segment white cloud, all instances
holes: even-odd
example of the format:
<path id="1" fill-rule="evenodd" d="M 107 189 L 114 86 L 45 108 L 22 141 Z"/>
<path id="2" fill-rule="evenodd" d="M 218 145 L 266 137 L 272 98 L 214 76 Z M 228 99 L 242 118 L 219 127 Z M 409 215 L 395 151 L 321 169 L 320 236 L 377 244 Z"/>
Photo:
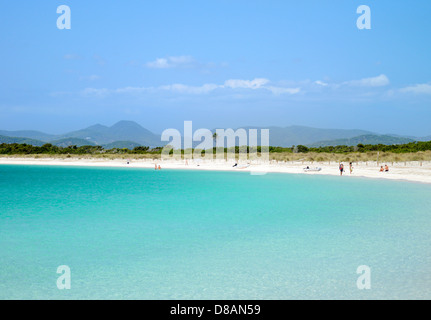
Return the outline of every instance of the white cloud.
<path id="1" fill-rule="evenodd" d="M 176 57 L 158 58 L 154 61 L 153 61 L 146 63 L 146 67 L 150 68 L 161 69 L 165 69 L 181 67 L 191 67 L 195 64 L 195 60 L 190 56 L 178 56 Z"/>
<path id="2" fill-rule="evenodd" d="M 328 83 L 326 83 L 322 81 L 318 80 L 318 81 L 313 82 L 318 85 L 326 87 L 327 85 L 328 87 Z"/>
<path id="3" fill-rule="evenodd" d="M 389 85 L 390 81 L 386 75 L 383 74 L 376 77 L 366 78 L 360 80 L 356 80 L 350 81 L 343 83 L 351 86 L 368 87 L 380 87 Z"/>
<path id="4" fill-rule="evenodd" d="M 295 94 L 300 92 L 300 88 L 277 87 L 273 86 L 268 86 L 269 80 L 264 78 L 256 78 L 252 80 L 232 79 L 226 80 L 223 85 L 211 84 L 205 84 L 201 86 L 191 86 L 180 84 L 169 85 L 158 87 L 158 89 L 180 93 L 185 94 L 207 94 L 217 89 L 230 89 L 234 90 L 238 89 L 255 90 L 266 90 L 270 91 L 274 94 L 278 95 L 285 94 Z"/>
<path id="5" fill-rule="evenodd" d="M 156 87 L 126 87 L 113 90 L 88 88 L 82 91 L 82 94 L 86 96 L 105 97 L 110 93 L 123 94 L 140 94 L 148 92 L 156 93 L 157 92 L 164 91 L 182 94 L 188 94 L 195 95 L 208 94 L 218 89 L 220 90 L 229 89 L 235 90 L 239 89 L 252 90 L 266 90 L 276 95 L 287 94 L 296 94 L 300 92 L 300 88 L 279 87 L 266 85 L 270 82 L 268 79 L 260 78 L 255 78 L 257 79 L 249 80 L 233 79 L 227 80 L 221 85 L 208 83 L 200 86 L 191 86 L 183 84 L 176 84 L 164 85 Z"/>
<path id="6" fill-rule="evenodd" d="M 269 86 L 265 88 L 269 90 L 274 94 L 276 95 L 287 94 L 296 94 L 300 92 L 302 90 L 299 88 L 287 88 L 279 87 Z"/>
<path id="7" fill-rule="evenodd" d="M 125 88 L 121 88 L 114 90 L 114 93 L 123 94 L 139 94 L 144 92 L 148 92 L 155 89 L 152 87 L 123 87 Z"/>
<path id="8" fill-rule="evenodd" d="M 418 84 L 411 86 L 400 89 L 400 92 L 404 93 L 423 94 L 430 94 L 431 96 L 431 85 L 429 84 Z"/>
<path id="9" fill-rule="evenodd" d="M 247 80 L 233 79 L 225 81 L 223 88 L 224 87 L 225 87 L 233 89 L 241 88 L 248 89 L 254 89 L 252 90 L 263 88 L 268 82 L 269 84 L 269 80 L 264 78 L 257 78 L 253 80 Z"/>
<path id="10" fill-rule="evenodd" d="M 103 98 L 109 95 L 110 93 L 110 91 L 108 89 L 104 88 L 100 89 L 90 88 L 86 88 L 81 92 L 84 96 L 91 97 Z"/>
<path id="11" fill-rule="evenodd" d="M 206 94 L 218 88 L 220 88 L 220 86 L 213 84 L 205 84 L 201 86 L 190 86 L 182 84 L 172 84 L 174 85 L 170 85 L 160 86 L 159 89 L 162 90 L 170 91 L 183 94 Z"/>
<path id="12" fill-rule="evenodd" d="M 145 65 L 150 68 L 158 68 L 160 69 L 169 68 L 170 66 L 167 59 L 163 58 L 159 58 L 152 62 L 149 62 Z"/>
<path id="13" fill-rule="evenodd" d="M 148 93 L 152 92 L 153 93 L 160 91 L 165 91 L 183 94 L 205 94 L 210 92 L 221 87 L 214 84 L 205 84 L 201 86 L 190 86 L 182 84 L 172 84 L 170 85 L 165 85 L 157 87 L 129 87 L 121 88 L 114 90 L 115 93 L 122 94 L 141 94 L 146 92 Z"/>

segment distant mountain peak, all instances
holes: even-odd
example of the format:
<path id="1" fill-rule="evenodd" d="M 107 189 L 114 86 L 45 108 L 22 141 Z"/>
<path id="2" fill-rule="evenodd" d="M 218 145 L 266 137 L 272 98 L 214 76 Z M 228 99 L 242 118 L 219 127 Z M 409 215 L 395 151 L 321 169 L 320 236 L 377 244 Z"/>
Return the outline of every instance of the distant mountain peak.
<path id="1" fill-rule="evenodd" d="M 110 128 L 123 127 L 135 127 L 144 128 L 141 125 L 134 121 L 126 120 L 121 120 L 110 127 Z"/>
<path id="2" fill-rule="evenodd" d="M 100 124 L 97 124 L 93 125 L 87 128 L 88 129 L 102 129 L 107 128 L 109 127 Z"/>
<path id="3" fill-rule="evenodd" d="M 135 141 L 131 138 L 135 138 L 132 136 L 138 136 L 136 137 L 151 135 L 155 136 L 154 135 L 153 133 L 143 127 L 139 124 L 133 121 L 132 121 L 123 120 L 118 122 L 109 128 L 110 132 L 114 133 L 119 136 L 118 137 L 120 141 Z"/>

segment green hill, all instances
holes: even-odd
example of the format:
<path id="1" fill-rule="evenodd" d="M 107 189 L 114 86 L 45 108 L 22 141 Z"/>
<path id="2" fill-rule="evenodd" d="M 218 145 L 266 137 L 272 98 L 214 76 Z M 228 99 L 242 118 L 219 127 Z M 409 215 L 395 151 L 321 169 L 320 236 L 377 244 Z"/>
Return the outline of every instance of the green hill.
<path id="1" fill-rule="evenodd" d="M 17 144 L 25 144 L 37 146 L 41 146 L 45 144 L 46 144 L 46 142 L 34 139 L 17 137 L 1 136 L 0 134 L 0 143 L 12 144 L 16 143 Z"/>
<path id="2" fill-rule="evenodd" d="M 106 150 L 116 148 L 122 149 L 126 148 L 132 150 L 136 147 L 138 147 L 142 145 L 140 144 L 135 142 L 129 141 L 116 141 L 102 146 Z"/>
<path id="3" fill-rule="evenodd" d="M 118 142 L 131 141 L 137 143 L 138 145 L 153 146 L 160 146 L 164 145 L 159 136 L 151 132 L 135 122 L 131 121 L 121 121 L 109 127 L 98 124 L 84 129 L 68 133 L 63 135 L 63 138 L 70 138 L 70 137 L 88 140 L 93 142 L 98 145 L 105 145 Z"/>
<path id="4" fill-rule="evenodd" d="M 347 139 L 363 135 L 372 134 L 374 133 L 362 130 L 330 129 L 325 129 L 300 126 L 291 126 L 287 127 L 267 127 L 270 131 L 270 146 L 290 147 L 294 145 L 308 145 L 313 144 L 319 141 L 328 141 L 340 138 Z M 265 128 L 249 127 L 244 127 L 244 129 L 263 129 Z"/>
<path id="5" fill-rule="evenodd" d="M 58 135 L 52 135 L 37 131 L 28 130 L 20 131 L 12 131 L 0 130 L 0 135 L 3 136 L 16 138 L 17 137 L 43 141 L 46 143 L 56 144 L 61 143 L 62 145 L 72 138 L 80 139 L 82 141 L 76 140 L 76 145 L 80 145 L 86 140 L 86 145 L 105 145 L 118 142 L 118 141 L 123 142 L 125 141 L 137 143 L 139 145 L 155 147 L 158 146 L 163 146 L 165 143 L 160 140 L 160 135 L 155 134 L 133 121 L 120 121 L 110 127 L 98 124 L 80 130 Z"/>
<path id="6" fill-rule="evenodd" d="M 47 142 L 56 139 L 56 135 L 47 134 L 42 132 L 31 130 L 12 131 L 0 130 L 0 135 L 3 136 L 18 138 L 24 138 L 42 141 Z"/>
<path id="7" fill-rule="evenodd" d="M 350 146 L 357 146 L 358 144 L 369 145 L 376 145 L 380 144 L 387 145 L 394 145 L 405 144 L 410 143 L 416 141 L 411 139 L 407 138 L 391 136 L 387 135 L 363 135 L 355 137 L 346 139 L 342 139 L 330 140 L 322 141 L 308 145 L 310 147 L 315 147 L 338 146 L 343 146 L 341 145 Z"/>
<path id="8" fill-rule="evenodd" d="M 52 144 L 59 147 L 64 147 L 75 146 L 79 147 L 84 146 L 95 146 L 96 144 L 90 141 L 84 139 L 74 138 L 66 138 L 62 139 L 50 142 Z"/>

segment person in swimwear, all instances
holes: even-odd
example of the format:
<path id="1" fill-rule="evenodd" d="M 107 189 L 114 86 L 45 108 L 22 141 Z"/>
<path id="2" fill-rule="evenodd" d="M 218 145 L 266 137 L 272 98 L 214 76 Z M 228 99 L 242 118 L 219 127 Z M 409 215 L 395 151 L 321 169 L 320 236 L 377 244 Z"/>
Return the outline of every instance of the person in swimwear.
<path id="1" fill-rule="evenodd" d="M 388 165 L 385 165 L 385 172 L 389 172 L 389 168 Z"/>
<path id="2" fill-rule="evenodd" d="M 384 172 L 384 167 L 382 166 L 381 165 L 380 172 Z"/>
<path id="3" fill-rule="evenodd" d="M 344 167 L 344 166 L 341 162 L 339 167 L 340 173 L 341 177 L 343 175 Z"/>

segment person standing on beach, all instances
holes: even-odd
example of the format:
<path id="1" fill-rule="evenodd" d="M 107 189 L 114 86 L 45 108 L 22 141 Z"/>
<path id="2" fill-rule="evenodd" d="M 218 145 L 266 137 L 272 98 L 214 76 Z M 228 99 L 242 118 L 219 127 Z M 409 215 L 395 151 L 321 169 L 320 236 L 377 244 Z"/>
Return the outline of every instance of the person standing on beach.
<path id="1" fill-rule="evenodd" d="M 341 177 L 343 175 L 344 167 L 343 163 L 340 163 L 339 168 Z"/>
<path id="2" fill-rule="evenodd" d="M 353 164 L 351 161 L 349 164 L 350 172 L 351 175 L 353 171 Z"/>

